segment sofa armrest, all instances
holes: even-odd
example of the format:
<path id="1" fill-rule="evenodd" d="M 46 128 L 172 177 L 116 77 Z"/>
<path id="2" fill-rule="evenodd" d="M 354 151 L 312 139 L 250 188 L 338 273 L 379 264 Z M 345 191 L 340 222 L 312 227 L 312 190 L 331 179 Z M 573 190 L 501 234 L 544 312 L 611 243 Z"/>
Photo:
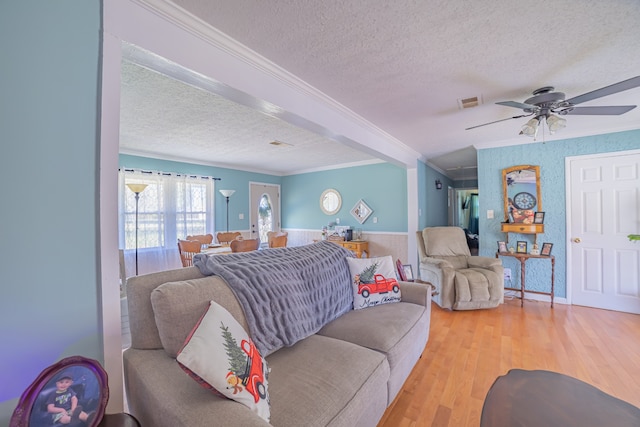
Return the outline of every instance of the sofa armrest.
<path id="1" fill-rule="evenodd" d="M 431 285 L 427 284 L 412 282 L 399 281 L 401 292 L 401 299 L 403 302 L 407 302 L 425 306 L 426 307 L 430 306 L 431 298 Z"/>
<path id="2" fill-rule="evenodd" d="M 474 267 L 479 268 L 483 268 L 490 269 L 496 266 L 502 266 L 502 262 L 500 259 L 488 257 L 480 256 L 472 256 L 468 258 L 468 264 L 470 268 Z"/>

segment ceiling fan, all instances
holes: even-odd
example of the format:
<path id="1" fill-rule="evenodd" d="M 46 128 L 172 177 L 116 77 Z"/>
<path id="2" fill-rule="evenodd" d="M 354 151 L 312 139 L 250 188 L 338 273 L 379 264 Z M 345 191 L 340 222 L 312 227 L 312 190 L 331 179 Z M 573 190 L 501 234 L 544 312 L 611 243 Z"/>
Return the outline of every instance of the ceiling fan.
<path id="1" fill-rule="evenodd" d="M 547 127 L 552 134 L 566 126 L 566 119 L 558 116 L 571 115 L 620 115 L 634 109 L 637 105 L 617 106 L 597 106 L 577 107 L 576 105 L 602 97 L 610 95 L 640 86 L 640 75 L 566 100 L 563 92 L 554 92 L 555 88 L 550 86 L 543 87 L 533 91 L 532 96 L 523 102 L 509 101 L 497 102 L 496 104 L 522 109 L 525 114 L 510 117 L 466 128 L 468 130 L 512 119 L 534 116 L 521 129 L 520 134 L 535 138 L 543 119 L 547 123 Z"/>

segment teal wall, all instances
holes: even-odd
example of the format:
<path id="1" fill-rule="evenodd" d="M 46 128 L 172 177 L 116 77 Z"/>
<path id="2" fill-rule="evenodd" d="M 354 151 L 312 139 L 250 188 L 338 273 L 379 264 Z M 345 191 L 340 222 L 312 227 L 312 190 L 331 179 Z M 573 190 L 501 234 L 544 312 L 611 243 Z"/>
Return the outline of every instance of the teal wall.
<path id="1" fill-rule="evenodd" d="M 3 293 L 0 303 L 0 425 L 7 426 L 20 395 L 44 368 L 67 356 L 79 355 L 103 361 L 100 315 L 98 254 L 99 225 L 98 176 L 101 4 L 100 0 L 21 0 L 0 2 L 0 49 L 2 56 L 0 87 L 0 127 L 2 138 L 2 155 L 0 159 L 0 198 L 2 205 L 0 216 L 0 281 Z"/>
<path id="2" fill-rule="evenodd" d="M 229 230 L 250 230 L 249 211 L 250 198 L 249 193 L 249 182 L 256 182 L 274 184 L 281 184 L 282 177 L 267 174 L 250 172 L 224 168 L 148 158 L 121 154 L 119 158 L 119 167 L 157 171 L 181 173 L 216 177 L 222 179 L 216 182 L 215 207 L 216 231 L 226 231 L 226 198 L 222 196 L 218 190 L 223 189 L 231 189 L 237 191 L 230 197 L 229 206 Z M 244 219 L 239 219 L 239 213 L 244 214 Z"/>
<path id="3" fill-rule="evenodd" d="M 426 227 L 440 226 L 444 226 L 448 225 L 448 186 L 454 187 L 454 181 L 422 162 L 418 160 L 418 208 L 421 212 L 418 223 L 420 230 Z M 442 181 L 442 189 L 436 190 L 435 183 L 436 179 Z"/>
<path id="4" fill-rule="evenodd" d="M 566 230 L 565 157 L 626 150 L 640 149 L 640 130 L 623 132 L 541 143 L 535 143 L 499 148 L 483 149 L 478 152 L 479 167 L 480 209 L 480 255 L 493 256 L 497 250 L 496 242 L 505 239 L 505 235 L 500 232 L 500 223 L 504 217 L 504 211 L 502 195 L 502 169 L 521 164 L 540 165 L 542 204 L 545 213 L 545 233 L 538 237 L 538 243 L 549 242 L 554 244 L 552 252 L 556 259 L 555 278 L 556 296 L 566 298 Z M 542 291 L 548 291 L 550 280 L 549 262 L 545 260 L 529 260 L 527 264 L 527 289 Z M 515 287 L 519 287 L 519 263 L 511 259 L 503 259 L 503 265 L 511 268 Z M 512 234 L 510 236 L 510 245 L 517 240 L 525 240 L 532 244 L 534 238 L 529 235 Z M 486 211 L 492 209 L 495 213 L 494 219 L 486 219 Z"/>
<path id="5" fill-rule="evenodd" d="M 365 231 L 407 232 L 407 174 L 405 169 L 386 163 L 379 163 L 370 165 L 301 174 L 283 177 L 282 184 L 282 196 L 283 228 L 298 229 L 320 229 L 339 218 L 341 225 L 359 228 Z M 328 216 L 321 211 L 319 203 L 322 192 L 329 187 L 339 191 L 342 197 L 342 207 L 336 215 Z M 361 198 L 374 211 L 362 226 L 351 216 L 350 211 Z M 373 217 L 377 217 L 379 222 L 373 223 Z"/>

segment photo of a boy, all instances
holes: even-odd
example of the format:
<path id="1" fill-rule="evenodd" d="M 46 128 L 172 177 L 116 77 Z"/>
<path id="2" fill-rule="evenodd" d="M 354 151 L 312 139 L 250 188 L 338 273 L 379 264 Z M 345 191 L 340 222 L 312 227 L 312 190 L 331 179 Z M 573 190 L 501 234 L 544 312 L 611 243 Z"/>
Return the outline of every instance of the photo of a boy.
<path id="1" fill-rule="evenodd" d="M 78 405 L 78 398 L 75 391 L 70 387 L 73 383 L 73 379 L 71 375 L 63 372 L 56 380 L 56 391 L 50 394 L 47 400 L 47 412 L 51 414 L 54 425 L 59 424 L 67 425 L 72 423 L 76 424 L 81 421 L 89 425 L 93 419 L 95 414 L 94 412 L 87 413 L 83 411 L 82 406 Z"/>

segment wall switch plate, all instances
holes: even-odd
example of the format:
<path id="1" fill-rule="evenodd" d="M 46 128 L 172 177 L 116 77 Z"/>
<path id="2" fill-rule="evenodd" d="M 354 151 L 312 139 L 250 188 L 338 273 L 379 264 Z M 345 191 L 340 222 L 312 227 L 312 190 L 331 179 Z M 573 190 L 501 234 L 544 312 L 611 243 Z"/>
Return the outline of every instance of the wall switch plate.
<path id="1" fill-rule="evenodd" d="M 340 218 L 336 218 L 335 222 L 336 224 L 340 224 Z"/>
<path id="2" fill-rule="evenodd" d="M 487 219 L 493 219 L 494 217 L 494 211 L 492 210 L 487 210 Z"/>
<path id="3" fill-rule="evenodd" d="M 244 214 L 242 213 L 239 214 L 239 219 L 242 220 L 244 219 Z"/>
<path id="4" fill-rule="evenodd" d="M 376 217 L 373 218 L 373 223 L 377 223 L 378 222 L 378 218 Z"/>

